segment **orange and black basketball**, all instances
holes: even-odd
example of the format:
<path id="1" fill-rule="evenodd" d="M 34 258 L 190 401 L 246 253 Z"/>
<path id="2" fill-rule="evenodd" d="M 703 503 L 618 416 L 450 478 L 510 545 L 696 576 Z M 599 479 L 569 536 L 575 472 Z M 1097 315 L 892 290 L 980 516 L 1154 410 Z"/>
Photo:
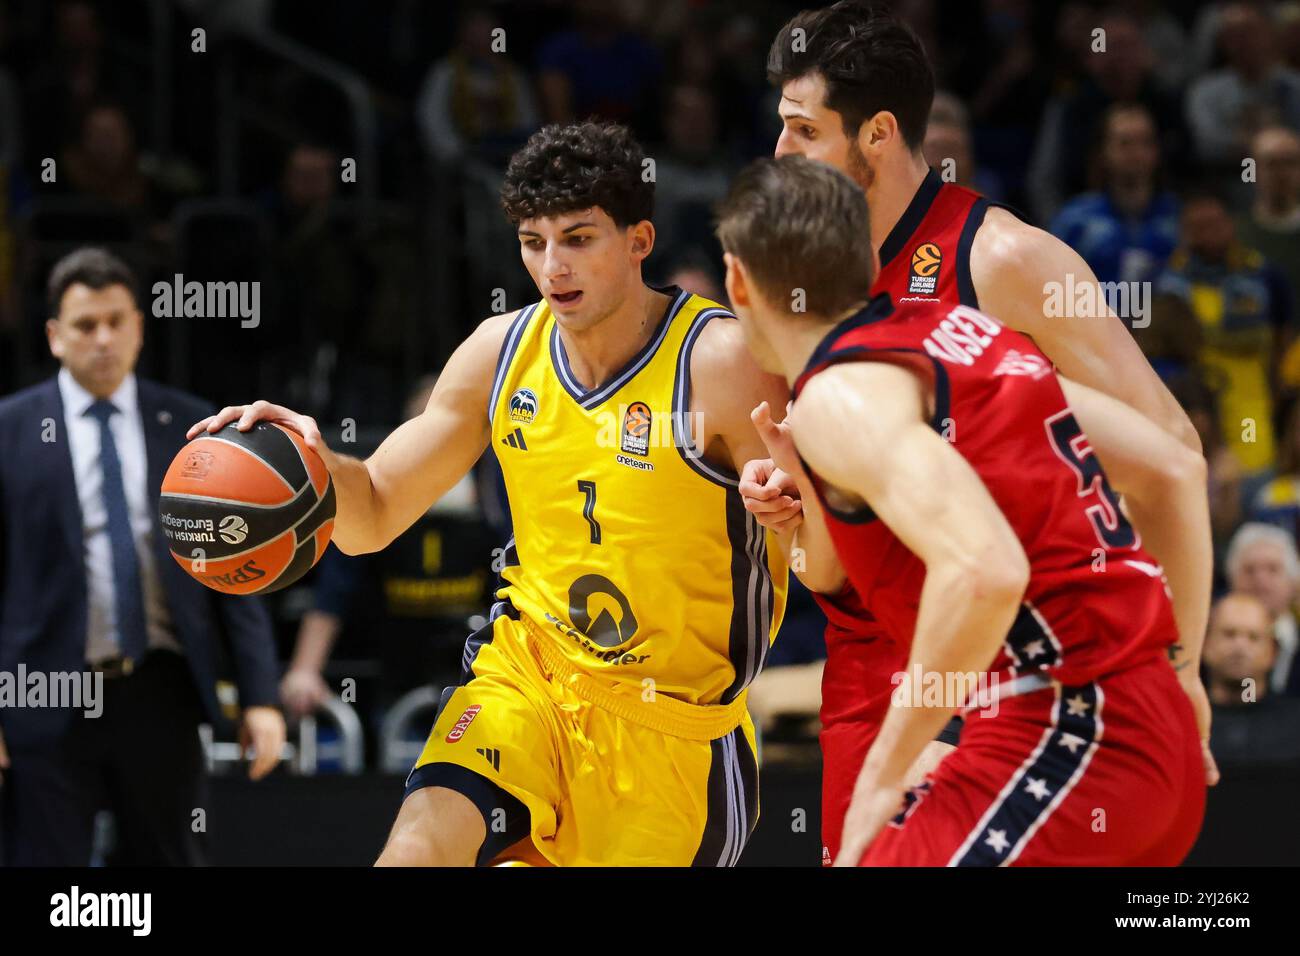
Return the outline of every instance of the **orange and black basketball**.
<path id="1" fill-rule="evenodd" d="M 159 505 L 161 525 L 173 557 L 195 580 L 224 593 L 242 595 L 271 592 L 292 584 L 315 564 L 329 543 L 335 512 L 333 483 L 323 461 L 296 432 L 272 423 L 258 422 L 247 432 L 238 431 L 233 423 L 214 433 L 203 433 L 180 450 L 164 477 Z"/>

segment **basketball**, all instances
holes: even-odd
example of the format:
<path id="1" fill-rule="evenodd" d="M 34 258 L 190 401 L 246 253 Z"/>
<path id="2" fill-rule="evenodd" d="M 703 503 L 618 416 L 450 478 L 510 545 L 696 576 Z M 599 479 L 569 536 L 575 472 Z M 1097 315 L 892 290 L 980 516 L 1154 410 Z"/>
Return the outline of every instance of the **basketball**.
<path id="1" fill-rule="evenodd" d="M 272 423 L 259 422 L 245 433 L 230 424 L 215 433 L 201 435 L 180 449 L 163 478 L 159 507 L 160 521 L 172 556 L 197 581 L 222 593 L 240 595 L 274 592 L 295 582 L 315 564 L 329 543 L 335 513 L 333 482 L 323 461 L 296 432 Z"/>

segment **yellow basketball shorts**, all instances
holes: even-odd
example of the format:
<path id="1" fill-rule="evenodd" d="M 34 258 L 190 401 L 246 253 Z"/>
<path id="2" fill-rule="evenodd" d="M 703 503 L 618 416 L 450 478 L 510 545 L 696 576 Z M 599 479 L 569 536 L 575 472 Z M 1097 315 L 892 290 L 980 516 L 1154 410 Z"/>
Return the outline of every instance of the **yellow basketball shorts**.
<path id="1" fill-rule="evenodd" d="M 428 786 L 445 786 L 470 798 L 483 815 L 488 834 L 478 856 L 479 865 L 510 862 L 575 866 L 734 866 L 758 821 L 757 749 L 743 694 L 729 705 L 702 707 L 576 672 L 549 642 L 554 640 L 526 616 L 516 617 L 511 609 L 467 641 L 467 682 L 445 691 L 432 731 L 407 783 L 406 794 Z"/>

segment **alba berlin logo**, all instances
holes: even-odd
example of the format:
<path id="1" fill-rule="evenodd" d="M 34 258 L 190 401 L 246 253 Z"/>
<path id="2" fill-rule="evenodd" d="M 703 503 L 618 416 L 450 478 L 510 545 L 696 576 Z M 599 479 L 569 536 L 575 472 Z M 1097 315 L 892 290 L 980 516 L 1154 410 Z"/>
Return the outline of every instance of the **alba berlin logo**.
<path id="1" fill-rule="evenodd" d="M 231 544 L 238 544 L 243 542 L 248 534 L 248 526 L 245 520 L 237 515 L 227 515 L 219 524 L 218 531 L 224 542 Z"/>

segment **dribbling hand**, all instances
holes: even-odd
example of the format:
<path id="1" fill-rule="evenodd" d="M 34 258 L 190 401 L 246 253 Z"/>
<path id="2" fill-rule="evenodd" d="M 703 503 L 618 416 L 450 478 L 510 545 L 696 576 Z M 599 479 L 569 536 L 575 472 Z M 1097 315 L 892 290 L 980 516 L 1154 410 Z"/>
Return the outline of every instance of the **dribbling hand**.
<path id="1" fill-rule="evenodd" d="M 249 431 L 257 421 L 267 421 L 282 425 L 299 433 L 310 448 L 329 462 L 329 450 L 322 438 L 316 422 L 311 416 L 302 415 L 288 408 L 262 400 L 257 400 L 251 404 L 225 407 L 215 414 L 203 419 L 191 426 L 186 435 L 187 440 L 194 438 L 203 432 L 214 433 L 232 422 L 236 422 L 236 428 L 241 431 Z"/>

